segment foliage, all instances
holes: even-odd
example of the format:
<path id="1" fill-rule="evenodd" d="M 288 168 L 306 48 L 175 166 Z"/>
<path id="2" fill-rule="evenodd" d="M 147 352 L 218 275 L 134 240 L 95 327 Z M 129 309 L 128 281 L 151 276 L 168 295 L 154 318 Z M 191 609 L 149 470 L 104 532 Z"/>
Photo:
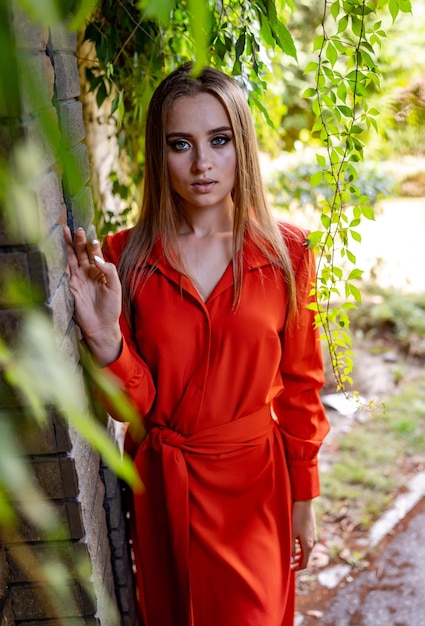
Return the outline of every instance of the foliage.
<path id="1" fill-rule="evenodd" d="M 397 145 L 399 154 L 414 154 L 418 156 L 425 155 L 425 78 L 421 77 L 413 81 L 406 87 L 398 90 L 389 102 L 390 117 L 388 126 L 386 130 L 386 134 L 388 138 L 393 145 Z"/>
<path id="2" fill-rule="evenodd" d="M 310 161 L 303 151 L 302 157 L 295 162 L 289 163 L 278 170 L 271 176 L 267 188 L 272 200 L 274 208 L 285 210 L 296 207 L 302 209 L 310 204 L 320 215 L 321 202 L 325 200 L 330 201 L 333 191 L 323 180 L 315 186 L 311 186 L 310 181 L 312 176 L 317 176 L 321 169 L 316 161 Z M 392 176 L 379 172 L 378 167 L 373 164 L 360 162 L 356 167 L 357 177 L 357 185 L 361 195 L 368 197 L 371 206 L 375 205 L 378 200 L 392 196 L 395 192 L 395 183 Z"/>
<path id="3" fill-rule="evenodd" d="M 361 331 L 364 335 L 371 338 L 378 337 L 384 337 L 394 342 L 405 352 L 425 356 L 425 294 L 409 294 L 401 293 L 395 289 L 385 290 L 375 286 L 369 286 L 364 297 L 365 302 L 350 314 L 352 327 L 357 331 Z"/>
<path id="4" fill-rule="evenodd" d="M 316 158 L 321 169 L 310 177 L 310 183 L 313 188 L 325 182 L 332 194 L 320 202 L 322 230 L 311 232 L 310 245 L 318 249 L 318 278 L 313 290 L 319 302 L 310 306 L 316 313 L 316 322 L 323 330 L 323 337 L 329 345 L 337 389 L 344 389 L 351 383 L 352 354 L 347 311 L 361 301 L 360 291 L 355 283 L 363 273 L 356 266 L 356 257 L 350 249 L 350 241 L 361 242 L 361 236 L 357 228 L 362 218 L 374 219 L 374 212 L 368 197 L 361 193 L 358 183 L 357 164 L 364 159 L 364 133 L 371 128 L 377 128 L 378 109 L 369 108 L 368 97 L 380 88 L 380 75 L 376 59 L 377 50 L 386 34 L 382 27 L 382 15 L 387 6 L 394 20 L 400 11 L 411 11 L 410 0 L 383 0 L 375 4 L 363 0 L 343 1 L 336 0 L 325 4 L 322 21 L 322 34 L 313 42 L 318 59 L 309 63 L 305 69 L 305 73 L 314 72 L 316 85 L 307 89 L 303 95 L 312 99 L 312 108 L 317 120 L 312 130 L 320 139 L 326 154 L 317 153 Z M 338 254 L 342 260 L 348 259 L 354 266 L 346 279 L 337 261 Z M 331 299 L 337 297 L 347 300 L 340 306 L 331 306 Z"/>
<path id="5" fill-rule="evenodd" d="M 124 199 L 127 207 L 139 205 L 144 161 L 144 125 L 148 103 L 157 84 L 172 70 L 185 61 L 195 59 L 202 64 L 208 64 L 224 70 L 236 77 L 246 92 L 249 102 L 271 123 L 262 101 L 266 88 L 265 76 L 269 62 L 268 57 L 276 48 L 295 59 L 296 53 L 294 42 L 286 26 L 278 16 L 274 1 L 259 0 L 248 3 L 233 0 L 197 2 L 173 1 L 167 3 L 163 14 L 153 2 L 135 3 L 131 0 L 102 0 L 86 28 L 84 38 L 94 44 L 96 52 L 96 62 L 87 66 L 85 71 L 89 90 L 95 94 L 98 107 L 106 101 L 111 101 L 111 113 L 115 116 L 118 141 L 121 153 L 118 171 L 112 173 L 113 191 Z M 101 235 L 122 225 L 128 217 L 128 210 L 126 215 L 104 215 L 100 206 L 97 217 L 98 231 Z M 288 3 L 280 2 L 283 9 Z M 199 13 L 201 5 L 205 11 Z"/>

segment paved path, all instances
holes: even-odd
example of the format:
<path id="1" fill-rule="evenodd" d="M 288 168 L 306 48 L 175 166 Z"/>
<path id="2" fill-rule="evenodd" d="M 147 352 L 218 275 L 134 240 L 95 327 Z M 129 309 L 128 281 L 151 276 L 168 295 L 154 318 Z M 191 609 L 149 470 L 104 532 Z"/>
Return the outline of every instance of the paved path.
<path id="1" fill-rule="evenodd" d="M 425 499 L 423 499 L 400 525 L 395 535 L 386 542 L 378 556 L 367 569 L 362 571 L 350 582 L 340 588 L 324 610 L 324 617 L 314 621 L 321 626 L 425 626 Z"/>

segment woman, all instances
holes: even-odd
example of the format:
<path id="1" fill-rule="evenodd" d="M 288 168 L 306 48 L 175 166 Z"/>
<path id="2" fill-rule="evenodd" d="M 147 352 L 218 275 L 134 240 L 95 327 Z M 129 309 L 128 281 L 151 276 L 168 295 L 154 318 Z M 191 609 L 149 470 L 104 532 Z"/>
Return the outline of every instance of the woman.
<path id="1" fill-rule="evenodd" d="M 318 495 L 317 453 L 329 427 L 318 394 L 324 380 L 321 353 L 311 311 L 306 308 L 314 276 L 314 259 L 306 244 L 306 234 L 289 225 L 277 224 L 267 205 L 260 176 L 255 134 L 244 94 L 233 79 L 209 67 L 194 79 L 190 63 L 165 78 L 152 97 L 147 119 L 144 200 L 136 227 L 106 238 L 101 252 L 98 241 L 86 242 L 84 231 L 76 231 L 74 242 L 66 229 L 71 288 L 75 298 L 76 317 L 95 360 L 116 376 L 140 414 L 148 433 L 142 443 L 128 433 L 126 442 L 145 486 L 144 493 L 134 493 L 133 537 L 140 611 L 146 626 L 291 626 L 294 618 L 294 572 L 305 567 L 316 538 L 312 499 Z"/>

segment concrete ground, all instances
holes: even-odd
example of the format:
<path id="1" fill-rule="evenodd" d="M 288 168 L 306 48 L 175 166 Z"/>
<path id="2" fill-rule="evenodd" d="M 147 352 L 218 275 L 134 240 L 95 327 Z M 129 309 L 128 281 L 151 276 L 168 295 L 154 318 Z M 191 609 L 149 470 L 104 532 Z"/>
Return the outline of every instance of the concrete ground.
<path id="1" fill-rule="evenodd" d="M 349 577 L 331 594 L 324 598 L 322 603 L 316 602 L 310 616 L 298 615 L 297 626 L 385 626 L 425 626 L 425 498 L 420 502 L 400 524 L 383 542 L 373 561 L 363 570 Z"/>

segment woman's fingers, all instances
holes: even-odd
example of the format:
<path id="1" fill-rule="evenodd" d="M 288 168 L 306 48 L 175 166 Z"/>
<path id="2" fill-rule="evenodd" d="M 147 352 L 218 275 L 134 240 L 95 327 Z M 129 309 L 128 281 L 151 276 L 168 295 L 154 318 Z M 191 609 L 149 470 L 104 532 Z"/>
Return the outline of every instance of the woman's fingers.
<path id="1" fill-rule="evenodd" d="M 303 554 L 299 539 L 296 539 L 293 543 L 292 555 L 291 562 L 291 569 L 294 571 L 302 570 Z"/>
<path id="2" fill-rule="evenodd" d="M 100 264 L 103 260 L 103 255 L 102 255 L 100 243 L 98 239 L 92 239 L 87 242 L 87 249 L 89 260 L 92 263 L 96 262 L 95 261 L 95 257 L 100 260 Z"/>

